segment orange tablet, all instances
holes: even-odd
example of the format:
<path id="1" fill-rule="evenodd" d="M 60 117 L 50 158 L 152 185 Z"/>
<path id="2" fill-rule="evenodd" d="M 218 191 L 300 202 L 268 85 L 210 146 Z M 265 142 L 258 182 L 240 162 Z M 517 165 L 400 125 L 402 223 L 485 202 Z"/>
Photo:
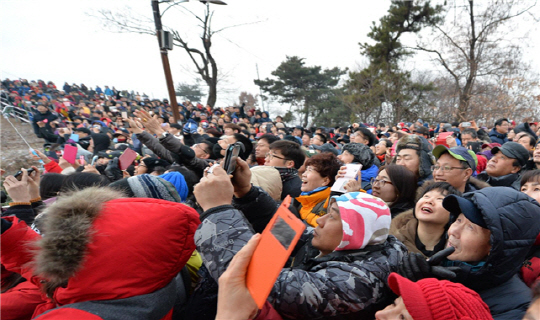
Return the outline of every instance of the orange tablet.
<path id="1" fill-rule="evenodd" d="M 260 241 L 252 257 L 247 271 L 246 284 L 253 298 L 261 310 L 271 291 L 274 284 L 305 228 L 305 224 L 288 210 L 291 200 L 290 196 L 287 196 L 279 207 L 277 211 L 261 235 Z"/>
<path id="2" fill-rule="evenodd" d="M 443 145 L 447 147 L 449 147 L 446 142 L 446 138 L 454 133 L 452 132 L 442 132 L 437 136 L 436 145 Z"/>

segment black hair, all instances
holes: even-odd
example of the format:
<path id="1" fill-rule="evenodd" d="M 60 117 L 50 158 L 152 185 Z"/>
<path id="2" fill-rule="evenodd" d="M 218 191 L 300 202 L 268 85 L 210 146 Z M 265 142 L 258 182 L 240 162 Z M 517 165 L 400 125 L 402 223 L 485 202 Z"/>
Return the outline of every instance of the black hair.
<path id="1" fill-rule="evenodd" d="M 272 144 L 274 142 L 280 140 L 280 138 L 272 134 L 267 133 L 265 134 L 264 134 L 258 139 L 259 141 L 264 139 L 265 140 L 269 143 L 267 144 Z"/>
<path id="2" fill-rule="evenodd" d="M 529 137 L 530 141 L 529 139 L 529 144 L 532 148 L 533 147 L 536 145 L 537 141 L 532 135 L 528 133 L 524 133 L 518 140 L 524 137 Z"/>
<path id="3" fill-rule="evenodd" d="M 214 143 L 213 143 L 210 141 L 206 140 L 202 140 L 199 144 L 199 145 L 203 144 L 203 146 L 201 146 L 209 155 L 209 159 L 215 159 L 215 156 L 213 152 Z"/>
<path id="4" fill-rule="evenodd" d="M 503 125 L 501 124 L 505 121 L 508 122 L 510 121 L 506 118 L 503 118 L 499 119 L 496 121 L 494 125 L 495 127 L 498 126 Z"/>
<path id="5" fill-rule="evenodd" d="M 300 145 L 294 142 L 285 140 L 279 140 L 274 142 L 269 146 L 270 150 L 279 150 L 282 155 L 287 159 L 293 160 L 295 169 L 299 169 L 304 164 L 305 158 L 305 154 Z"/>
<path id="6" fill-rule="evenodd" d="M 461 196 L 462 194 L 461 192 L 448 183 L 444 182 L 426 181 L 417 191 L 416 202 L 427 193 L 431 191 L 436 190 L 440 191 L 444 196 L 453 195 Z"/>
<path id="7" fill-rule="evenodd" d="M 83 189 L 90 187 L 102 187 L 107 186 L 110 182 L 107 177 L 102 175 L 98 175 L 94 173 L 84 172 L 77 172 L 67 176 L 64 180 L 60 192 L 61 193 Z"/>
<path id="8" fill-rule="evenodd" d="M 193 171 L 190 170 L 183 166 L 177 165 L 173 165 L 167 170 L 181 173 L 183 175 L 187 185 L 188 189 L 188 196 L 192 194 L 193 193 L 194 185 L 198 183 L 200 181 L 199 180 Z"/>
<path id="9" fill-rule="evenodd" d="M 380 142 L 384 141 L 386 145 L 387 148 L 391 148 L 393 145 L 393 143 L 387 138 L 383 138 L 378 141 Z"/>
<path id="10" fill-rule="evenodd" d="M 57 173 L 46 173 L 41 177 L 39 189 L 40 189 L 40 197 L 44 200 L 55 197 L 59 194 L 58 193 L 62 187 L 64 180 L 68 176 Z"/>
<path id="11" fill-rule="evenodd" d="M 358 127 L 355 132 L 360 132 L 364 137 L 368 139 L 368 146 L 374 146 L 376 143 L 377 139 L 375 136 L 368 128 L 364 127 Z"/>
<path id="12" fill-rule="evenodd" d="M 523 187 L 526 183 L 531 182 L 536 182 L 540 183 L 540 170 L 527 170 L 522 176 L 521 180 L 520 187 Z"/>
<path id="13" fill-rule="evenodd" d="M 325 134 L 321 133 L 315 133 L 314 136 L 318 136 L 321 140 L 323 143 L 327 143 L 327 138 Z"/>
<path id="14" fill-rule="evenodd" d="M 253 147 L 253 144 L 250 139 L 242 134 L 238 133 L 234 133 L 234 138 L 238 141 L 244 144 L 245 150 L 239 154 L 240 158 L 244 160 L 247 160 L 252 151 Z"/>
<path id="15" fill-rule="evenodd" d="M 414 207 L 415 194 L 417 189 L 417 178 L 415 174 L 403 166 L 398 165 L 394 164 L 388 164 L 390 165 L 383 166 L 379 168 L 379 173 L 385 170 L 391 182 L 397 193 L 397 197 L 390 207 L 399 204 L 408 204 L 408 207 Z"/>
<path id="16" fill-rule="evenodd" d="M 478 138 L 478 134 L 476 130 L 472 128 L 467 128 L 462 130 L 461 135 L 467 134 L 470 135 L 474 139 Z"/>

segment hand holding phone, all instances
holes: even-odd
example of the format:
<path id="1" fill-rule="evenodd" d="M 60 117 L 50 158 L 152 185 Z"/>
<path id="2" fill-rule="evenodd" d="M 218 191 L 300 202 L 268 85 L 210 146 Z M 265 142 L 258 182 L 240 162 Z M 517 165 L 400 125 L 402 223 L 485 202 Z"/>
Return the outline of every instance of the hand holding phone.
<path id="1" fill-rule="evenodd" d="M 231 174 L 235 171 L 236 167 L 236 162 L 239 155 L 240 151 L 245 151 L 245 147 L 243 143 L 239 141 L 235 143 L 228 146 L 223 163 L 223 168 L 226 172 L 227 174 Z"/>
<path id="2" fill-rule="evenodd" d="M 259 309 L 261 310 L 273 286 L 288 258 L 296 245 L 306 226 L 303 222 L 290 212 L 288 208 L 292 197 L 288 196 L 284 200 L 271 220 L 261 235 L 261 239 L 254 252 L 247 270 L 246 285 L 250 292 Z"/>
<path id="3" fill-rule="evenodd" d="M 22 169 L 21 171 L 20 169 L 14 176 L 16 179 L 20 181 L 22 177 L 23 173 Z M 28 168 L 30 169 L 26 169 L 29 176 L 34 170 L 33 168 Z"/>

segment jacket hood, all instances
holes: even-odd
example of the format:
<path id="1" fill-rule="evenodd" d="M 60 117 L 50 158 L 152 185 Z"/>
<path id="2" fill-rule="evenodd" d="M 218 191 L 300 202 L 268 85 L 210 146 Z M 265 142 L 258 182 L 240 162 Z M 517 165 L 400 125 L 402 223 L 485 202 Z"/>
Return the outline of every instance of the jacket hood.
<path id="1" fill-rule="evenodd" d="M 43 229 L 44 237 L 38 241 L 38 248 L 34 262 L 36 273 L 48 280 L 46 287 L 49 294 L 54 293 L 54 298 L 59 305 L 81 301 L 119 299 L 149 293 L 166 286 L 186 263 L 195 248 L 193 237 L 199 222 L 198 214 L 192 209 L 182 204 L 157 199 L 135 198 L 122 198 L 124 194 L 109 188 L 88 188 L 61 197 L 44 211 Z"/>
<path id="2" fill-rule="evenodd" d="M 522 192 L 510 188 L 500 187 L 491 187 L 464 194 L 463 197 L 473 202 L 479 210 L 491 234 L 490 239 L 491 249 L 485 264 L 479 269 L 470 274 L 474 277 L 469 277 L 475 286 L 488 286 L 492 287 L 507 281 L 517 273 L 540 232 L 540 204 Z"/>
<path id="3" fill-rule="evenodd" d="M 377 177 L 379 170 L 379 169 L 377 166 L 373 165 L 371 167 L 364 169 L 366 170 L 361 170 L 361 180 L 364 181 L 370 181 L 372 177 L 373 178 Z"/>
<path id="4" fill-rule="evenodd" d="M 514 129 L 514 131 L 516 134 L 520 132 L 525 132 L 531 135 L 536 139 L 538 139 L 537 135 L 536 134 L 530 127 L 529 123 L 527 122 L 517 125 Z"/>

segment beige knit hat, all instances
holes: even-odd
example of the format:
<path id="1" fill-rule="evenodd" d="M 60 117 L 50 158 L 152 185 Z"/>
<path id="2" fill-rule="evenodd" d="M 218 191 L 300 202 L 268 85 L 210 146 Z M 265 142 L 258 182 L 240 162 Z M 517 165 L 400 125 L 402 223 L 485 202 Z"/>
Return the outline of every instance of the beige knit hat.
<path id="1" fill-rule="evenodd" d="M 283 187 L 280 174 L 278 170 L 271 166 L 256 166 L 251 169 L 252 175 L 251 179 L 251 183 L 255 186 L 261 187 L 264 190 L 276 201 L 281 201 L 281 195 Z"/>

